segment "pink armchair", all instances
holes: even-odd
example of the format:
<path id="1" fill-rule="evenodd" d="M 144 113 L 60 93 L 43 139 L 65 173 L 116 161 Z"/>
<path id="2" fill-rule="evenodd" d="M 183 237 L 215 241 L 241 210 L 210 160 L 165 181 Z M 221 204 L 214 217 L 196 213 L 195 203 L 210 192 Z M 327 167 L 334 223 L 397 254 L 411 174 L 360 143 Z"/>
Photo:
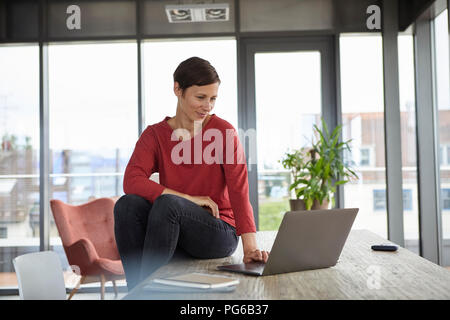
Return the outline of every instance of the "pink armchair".
<path id="1" fill-rule="evenodd" d="M 69 264 L 78 266 L 81 274 L 81 278 L 78 283 L 69 296 L 69 301 L 82 284 L 94 282 L 101 282 L 101 299 L 104 299 L 105 281 L 112 281 L 116 295 L 118 291 L 114 280 L 124 279 L 125 277 L 123 268 L 116 244 L 114 232 L 114 215 L 113 210 L 116 201 L 110 198 L 99 198 L 84 204 L 76 206 L 67 204 L 59 200 L 51 200 L 50 203 L 56 226 L 60 235 Z"/>

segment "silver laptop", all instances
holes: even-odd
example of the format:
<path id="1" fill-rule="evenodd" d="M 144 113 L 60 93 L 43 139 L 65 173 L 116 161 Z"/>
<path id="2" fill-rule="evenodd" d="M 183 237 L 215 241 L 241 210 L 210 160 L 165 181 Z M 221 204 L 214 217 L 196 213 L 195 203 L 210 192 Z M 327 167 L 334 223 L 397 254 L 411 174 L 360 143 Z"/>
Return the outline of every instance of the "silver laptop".
<path id="1" fill-rule="evenodd" d="M 307 270 L 317 269 L 330 267 L 336 265 L 358 211 L 358 207 L 348 209 L 315 210 L 311 211 L 292 211 L 285 213 L 269 256 L 267 263 L 258 262 L 243 264 L 222 265 L 217 267 L 219 270 L 235 272 L 253 275 L 262 276 Z"/>

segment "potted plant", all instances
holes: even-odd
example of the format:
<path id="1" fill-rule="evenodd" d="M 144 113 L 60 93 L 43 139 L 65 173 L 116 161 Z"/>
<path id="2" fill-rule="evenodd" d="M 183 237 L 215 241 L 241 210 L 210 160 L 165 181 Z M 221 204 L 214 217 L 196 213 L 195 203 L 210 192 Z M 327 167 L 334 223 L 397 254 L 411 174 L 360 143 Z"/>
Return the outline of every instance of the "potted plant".
<path id="1" fill-rule="evenodd" d="M 350 140 L 343 142 L 339 142 L 339 137 L 342 129 L 341 125 L 337 126 L 330 135 L 329 131 L 325 122 L 322 118 L 322 130 L 316 125 L 313 126 L 314 131 L 317 141 L 312 143 L 311 148 L 303 148 L 287 152 L 281 162 L 283 167 L 290 170 L 293 178 L 293 181 L 289 188 L 290 191 L 294 190 L 297 199 L 290 199 L 291 211 L 302 210 L 326 209 L 331 201 L 333 208 L 335 204 L 335 200 L 334 196 L 337 186 L 342 185 L 358 177 L 344 161 L 342 152 L 346 149 L 351 151 L 349 145 Z"/>

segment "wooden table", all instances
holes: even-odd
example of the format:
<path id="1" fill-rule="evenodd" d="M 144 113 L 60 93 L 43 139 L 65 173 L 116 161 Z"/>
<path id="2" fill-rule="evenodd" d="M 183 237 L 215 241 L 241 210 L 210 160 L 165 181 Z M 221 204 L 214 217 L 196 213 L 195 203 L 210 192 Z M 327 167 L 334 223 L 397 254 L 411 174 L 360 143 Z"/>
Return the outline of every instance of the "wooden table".
<path id="1" fill-rule="evenodd" d="M 235 299 L 239 300 L 290 299 L 406 299 L 450 299 L 450 271 L 425 259 L 406 249 L 401 248 L 396 252 L 383 252 L 371 250 L 371 245 L 390 242 L 367 230 L 351 230 L 338 262 L 334 267 L 322 269 L 259 277 L 215 270 L 218 265 L 229 263 L 242 263 L 242 246 L 241 242 L 233 255 L 227 258 L 206 260 L 194 259 L 174 259 L 151 275 L 147 280 L 192 272 L 201 272 L 231 276 L 239 279 L 240 283 L 232 293 L 214 293 L 152 294 L 143 292 L 142 287 L 145 281 L 134 288 L 124 299 L 179 299 L 206 300 L 211 299 L 220 300 Z M 276 235 L 276 231 L 257 232 L 257 238 L 260 248 L 270 251 Z"/>

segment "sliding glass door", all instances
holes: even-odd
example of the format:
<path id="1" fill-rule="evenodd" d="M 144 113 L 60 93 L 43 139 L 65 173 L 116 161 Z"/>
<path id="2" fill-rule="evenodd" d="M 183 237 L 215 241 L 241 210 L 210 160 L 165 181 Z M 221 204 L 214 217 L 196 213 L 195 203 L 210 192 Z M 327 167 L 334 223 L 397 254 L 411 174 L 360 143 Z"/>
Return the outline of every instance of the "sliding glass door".
<path id="1" fill-rule="evenodd" d="M 240 135 L 245 147 L 249 170 L 250 196 L 259 230 L 277 230 L 285 212 L 290 210 L 289 205 L 291 177 L 290 171 L 283 168 L 281 161 L 287 151 L 310 146 L 313 138 L 313 124 L 319 125 L 322 116 L 331 128 L 336 125 L 335 84 L 333 76 L 335 72 L 334 59 L 334 41 L 333 37 L 313 38 L 308 37 L 285 40 L 276 39 L 244 39 L 241 47 L 245 72 L 240 72 L 246 81 L 246 95 L 241 97 L 241 106 L 239 123 L 245 125 Z"/>

